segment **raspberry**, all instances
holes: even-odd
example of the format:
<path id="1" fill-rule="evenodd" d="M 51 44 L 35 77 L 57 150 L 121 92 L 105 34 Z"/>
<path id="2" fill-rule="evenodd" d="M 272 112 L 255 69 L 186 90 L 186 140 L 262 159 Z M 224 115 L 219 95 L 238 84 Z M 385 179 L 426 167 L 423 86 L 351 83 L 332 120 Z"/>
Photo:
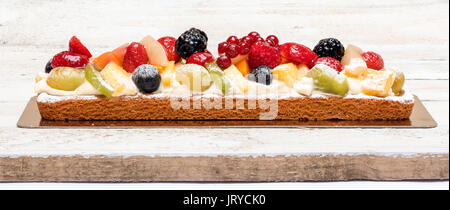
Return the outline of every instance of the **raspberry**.
<path id="1" fill-rule="evenodd" d="M 166 52 L 167 57 L 169 61 L 173 61 L 177 62 L 179 59 L 179 57 L 176 51 L 175 46 L 176 39 L 173 37 L 167 36 L 165 37 L 161 37 L 158 41 L 164 48 Z"/>
<path id="2" fill-rule="evenodd" d="M 230 44 L 239 44 L 239 39 L 235 36 L 231 36 L 225 41 L 228 42 Z"/>
<path id="3" fill-rule="evenodd" d="M 365 61 L 368 68 L 376 70 L 380 70 L 384 68 L 384 62 L 381 56 L 378 54 L 374 52 L 369 51 L 362 54 L 363 60 Z"/>
<path id="4" fill-rule="evenodd" d="M 187 64 L 191 63 L 203 66 L 208 62 L 210 62 L 214 61 L 214 58 L 212 54 L 208 51 L 209 52 L 198 52 L 190 56 L 186 61 Z"/>
<path id="5" fill-rule="evenodd" d="M 227 67 L 231 66 L 231 59 L 228 57 L 224 55 L 223 55 L 219 57 L 216 62 L 219 67 L 223 70 L 229 68 Z"/>
<path id="6" fill-rule="evenodd" d="M 123 62 L 123 67 L 127 72 L 132 73 L 133 73 L 135 69 L 139 66 L 143 64 L 147 64 L 149 60 L 148 59 L 147 53 L 145 47 L 141 44 L 137 42 L 133 42 L 127 47 Z"/>
<path id="7" fill-rule="evenodd" d="M 272 46 L 276 46 L 280 43 L 279 42 L 278 38 L 274 35 L 269 35 L 266 39 L 265 41 L 272 45 Z"/>
<path id="8" fill-rule="evenodd" d="M 254 68 L 263 65 L 270 66 L 268 67 L 273 68 L 275 67 L 281 63 L 281 56 L 279 50 L 269 45 L 268 43 L 264 42 L 255 42 L 251 47 L 250 52 L 248 57 L 248 61 L 250 68 Z"/>
<path id="9" fill-rule="evenodd" d="M 334 58 L 330 57 L 320 57 L 319 59 L 318 57 L 314 63 L 314 66 L 318 64 L 323 64 L 328 66 L 334 69 L 339 72 L 341 72 L 343 70 L 340 62 Z"/>
<path id="10" fill-rule="evenodd" d="M 303 45 L 295 43 L 286 43 L 282 45 L 281 46 L 281 55 L 285 58 L 293 62 L 306 64 L 309 68 L 312 68 L 315 60 L 316 60 L 318 56 L 310 49 L 307 47 Z"/>
<path id="11" fill-rule="evenodd" d="M 89 58 L 85 55 L 80 54 L 73 52 L 68 51 L 64 51 L 55 55 L 52 60 L 51 66 L 54 68 L 62 66 L 63 67 L 83 68 L 86 66 L 89 61 Z"/>
<path id="12" fill-rule="evenodd" d="M 230 44 L 225 54 L 230 58 L 234 58 L 238 56 L 240 51 L 239 46 L 235 44 Z"/>
<path id="13" fill-rule="evenodd" d="M 70 39 L 69 44 L 69 51 L 72 52 L 84 55 L 88 57 L 88 58 L 92 57 L 92 55 L 89 51 L 81 42 L 76 36 L 74 36 Z"/>
<path id="14" fill-rule="evenodd" d="M 227 51 L 229 44 L 230 43 L 225 42 L 221 42 L 218 46 L 218 52 L 219 54 L 223 54 Z"/>

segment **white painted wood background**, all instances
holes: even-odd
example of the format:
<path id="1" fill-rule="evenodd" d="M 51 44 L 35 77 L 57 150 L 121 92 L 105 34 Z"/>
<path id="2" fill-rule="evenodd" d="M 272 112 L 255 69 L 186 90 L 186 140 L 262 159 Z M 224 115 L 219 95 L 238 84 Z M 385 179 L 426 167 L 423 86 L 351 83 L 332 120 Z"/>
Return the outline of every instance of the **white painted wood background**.
<path id="1" fill-rule="evenodd" d="M 238 0 L 216 1 L 206 0 L 184 1 L 104 1 L 71 1 L 67 0 L 17 1 L 0 0 L 0 156 L 20 155 L 107 154 L 113 155 L 154 154 L 176 155 L 183 154 L 254 154 L 349 153 L 409 154 L 414 153 L 449 153 L 449 2 L 445 0 L 421 1 L 417 0 L 341 1 L 246 1 Z M 28 100 L 33 94 L 34 77 L 37 71 L 43 71 L 45 64 L 51 56 L 67 48 L 68 41 L 72 35 L 77 35 L 95 55 L 127 42 L 139 40 L 147 34 L 157 37 L 168 35 L 177 36 L 192 26 L 202 29 L 209 35 L 209 49 L 216 51 L 218 44 L 232 34 L 241 36 L 255 30 L 266 36 L 270 34 L 276 34 L 281 42 L 296 41 L 312 47 L 322 38 L 336 37 L 345 44 L 354 43 L 366 50 L 372 50 L 382 54 L 387 66 L 394 66 L 406 72 L 408 88 L 422 100 L 440 126 L 433 129 L 181 129 L 64 129 L 18 129 L 16 123 Z"/>

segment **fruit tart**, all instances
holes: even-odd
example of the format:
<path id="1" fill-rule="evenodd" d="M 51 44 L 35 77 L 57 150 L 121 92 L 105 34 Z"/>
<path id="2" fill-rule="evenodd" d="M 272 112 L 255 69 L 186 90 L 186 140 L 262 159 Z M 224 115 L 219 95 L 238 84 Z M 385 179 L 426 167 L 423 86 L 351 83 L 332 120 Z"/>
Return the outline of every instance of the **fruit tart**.
<path id="1" fill-rule="evenodd" d="M 401 120 L 409 118 L 413 109 L 414 99 L 411 93 L 404 90 L 405 75 L 401 72 L 384 66 L 383 58 L 375 52 L 365 51 L 351 43 L 345 47 L 338 39 L 332 38 L 321 39 L 313 49 L 299 43 L 293 42 L 280 43 L 277 37 L 273 35 L 262 38 L 258 32 L 251 32 L 243 37 L 231 36 L 217 46 L 217 55 L 207 49 L 208 36 L 205 32 L 192 27 L 177 38 L 168 36 L 157 39 L 146 35 L 142 40 L 121 45 L 115 49 L 94 57 L 75 35 L 69 42 L 69 49 L 55 55 L 45 66 L 45 72 L 37 73 L 35 89 L 39 111 L 43 119 L 52 120 L 361 120 Z"/>

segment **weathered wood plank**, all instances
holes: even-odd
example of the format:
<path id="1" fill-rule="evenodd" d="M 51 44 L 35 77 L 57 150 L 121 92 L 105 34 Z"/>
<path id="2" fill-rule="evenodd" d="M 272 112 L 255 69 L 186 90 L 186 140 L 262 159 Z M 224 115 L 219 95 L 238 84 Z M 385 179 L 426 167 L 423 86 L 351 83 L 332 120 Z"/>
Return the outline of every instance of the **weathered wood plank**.
<path id="1" fill-rule="evenodd" d="M 79 156 L 71 157 L 59 157 L 37 158 L 28 157 L 14 158 L 0 158 L 0 181 L 48 181 L 53 182 L 57 181 L 82 182 L 149 182 L 172 181 L 213 181 L 217 182 L 238 181 L 248 181 L 252 182 L 271 181 L 327 181 L 350 180 L 387 180 L 448 179 L 449 175 L 448 162 L 448 154 L 444 155 L 419 155 L 411 157 L 392 157 L 368 155 L 350 156 L 339 155 L 335 156 L 321 156 L 313 155 L 309 156 L 241 157 L 231 156 L 209 157 L 152 157 L 138 156 L 125 158 L 119 157 L 104 157 L 100 156 L 85 158 Z"/>

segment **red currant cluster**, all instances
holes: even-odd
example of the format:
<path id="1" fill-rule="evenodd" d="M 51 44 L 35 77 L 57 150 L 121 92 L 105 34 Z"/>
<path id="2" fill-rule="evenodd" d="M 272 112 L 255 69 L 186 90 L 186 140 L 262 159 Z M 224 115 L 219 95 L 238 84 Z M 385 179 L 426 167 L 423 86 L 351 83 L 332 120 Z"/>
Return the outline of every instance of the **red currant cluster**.
<path id="1" fill-rule="evenodd" d="M 277 37 L 273 35 L 269 35 L 265 40 L 262 38 L 258 32 L 251 32 L 247 35 L 239 39 L 237 36 L 230 36 L 225 42 L 221 42 L 218 46 L 218 53 L 220 56 L 216 61 L 219 67 L 225 69 L 229 67 L 232 63 L 232 59 L 238 57 L 239 55 L 246 56 L 250 51 L 252 45 L 256 42 L 268 42 L 271 46 L 278 47 L 279 41 Z"/>

